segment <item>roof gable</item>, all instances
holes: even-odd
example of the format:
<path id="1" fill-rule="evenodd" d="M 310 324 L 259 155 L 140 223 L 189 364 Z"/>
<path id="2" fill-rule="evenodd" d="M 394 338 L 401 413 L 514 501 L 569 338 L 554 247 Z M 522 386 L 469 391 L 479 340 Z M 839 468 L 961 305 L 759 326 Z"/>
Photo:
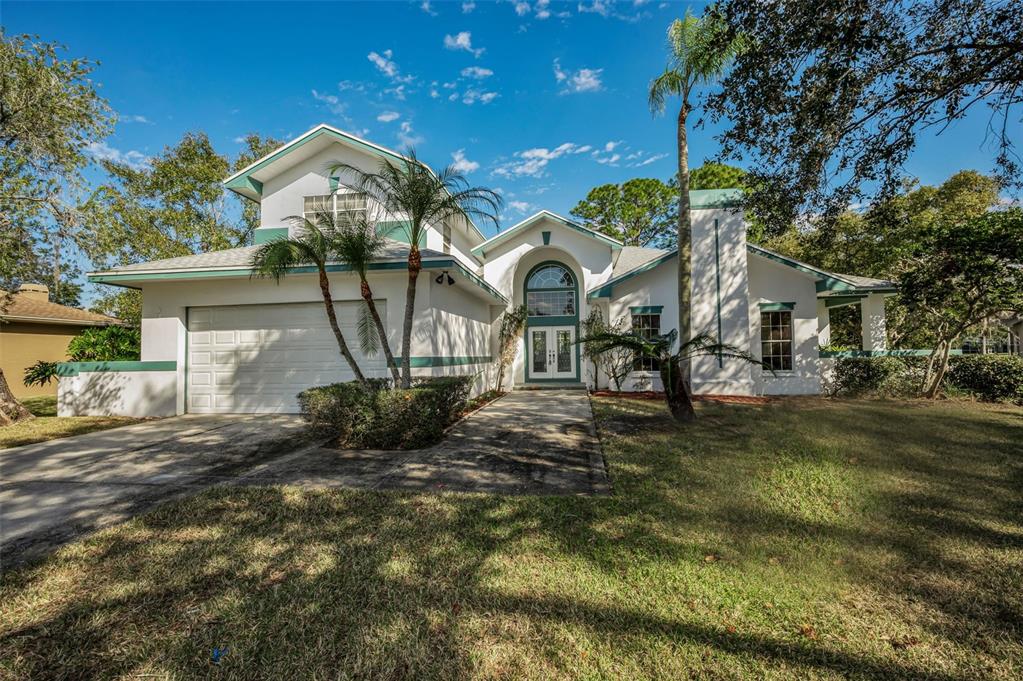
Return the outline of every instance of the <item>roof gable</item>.
<path id="1" fill-rule="evenodd" d="M 523 232 L 542 220 L 547 219 L 575 231 L 587 237 L 602 243 L 613 250 L 619 250 L 624 246 L 621 242 L 547 210 L 542 210 L 480 244 L 472 249 L 472 254 L 481 257 L 501 244 L 509 240 L 514 236 Z"/>

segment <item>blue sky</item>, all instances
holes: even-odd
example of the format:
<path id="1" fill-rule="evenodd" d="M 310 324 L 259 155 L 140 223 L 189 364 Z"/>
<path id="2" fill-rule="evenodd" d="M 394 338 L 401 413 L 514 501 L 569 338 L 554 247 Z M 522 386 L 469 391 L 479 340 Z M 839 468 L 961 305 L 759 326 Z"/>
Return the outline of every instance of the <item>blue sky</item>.
<path id="1" fill-rule="evenodd" d="M 68 46 L 67 54 L 101 61 L 94 78 L 121 119 L 114 133 L 96 153 L 140 162 L 194 129 L 207 132 L 218 150 L 234 155 L 243 134 L 253 132 L 289 139 L 324 121 L 394 149 L 413 142 L 422 158 L 436 167 L 457 161 L 475 183 L 500 189 L 507 200 L 502 229 L 542 207 L 565 214 L 595 185 L 641 177 L 668 178 L 674 171 L 674 116 L 652 117 L 646 102 L 646 84 L 665 66 L 665 27 L 689 5 L 699 14 L 702 4 L 651 1 L 641 2 L 417 2 L 332 3 L 21 3 L 4 1 L 0 9 L 8 33 L 33 33 Z M 926 183 L 938 183 L 960 168 L 991 169 L 994 151 L 982 145 L 988 114 L 978 111 L 937 138 L 926 136 L 906 169 Z M 691 162 L 696 165 L 717 151 L 714 127 L 691 133 Z"/>

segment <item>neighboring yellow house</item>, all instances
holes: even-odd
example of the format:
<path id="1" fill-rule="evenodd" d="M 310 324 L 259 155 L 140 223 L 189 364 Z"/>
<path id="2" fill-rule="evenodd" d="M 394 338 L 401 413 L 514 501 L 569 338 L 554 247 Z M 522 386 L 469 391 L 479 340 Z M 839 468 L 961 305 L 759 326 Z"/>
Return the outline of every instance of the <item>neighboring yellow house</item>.
<path id="1" fill-rule="evenodd" d="M 88 311 L 49 302 L 47 286 L 38 284 L 23 284 L 16 293 L 10 295 L 10 301 L 5 304 L 6 292 L 0 291 L 0 366 L 15 397 L 19 399 L 42 395 L 56 395 L 57 381 L 43 386 L 26 387 L 23 383 L 25 369 L 40 361 L 67 361 L 67 346 L 71 339 L 88 327 L 120 324 L 117 319 Z"/>

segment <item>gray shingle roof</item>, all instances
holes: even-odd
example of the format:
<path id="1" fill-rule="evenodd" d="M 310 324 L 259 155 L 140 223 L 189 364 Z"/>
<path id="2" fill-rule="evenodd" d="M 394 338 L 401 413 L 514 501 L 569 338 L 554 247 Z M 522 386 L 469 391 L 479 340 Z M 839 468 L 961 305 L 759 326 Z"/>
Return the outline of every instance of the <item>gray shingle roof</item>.
<path id="1" fill-rule="evenodd" d="M 637 268 L 667 253 L 667 251 L 661 249 L 653 248 L 629 246 L 624 246 L 619 253 L 618 258 L 614 265 L 612 272 L 612 278 L 628 272 Z"/>
<path id="2" fill-rule="evenodd" d="M 161 270 L 199 270 L 249 267 L 256 252 L 261 246 L 248 246 L 237 248 L 185 256 L 119 266 L 103 273 L 125 273 Z M 385 239 L 385 244 L 377 261 L 381 262 L 406 260 L 408 256 L 408 245 L 391 239 Z M 422 259 L 427 260 L 449 258 L 452 256 L 429 249 L 421 249 Z"/>

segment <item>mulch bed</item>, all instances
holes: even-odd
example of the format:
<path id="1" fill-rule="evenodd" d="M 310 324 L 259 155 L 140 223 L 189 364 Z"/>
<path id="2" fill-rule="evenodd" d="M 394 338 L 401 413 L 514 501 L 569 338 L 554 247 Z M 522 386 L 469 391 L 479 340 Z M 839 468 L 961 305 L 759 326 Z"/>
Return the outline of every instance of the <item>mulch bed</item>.
<path id="1" fill-rule="evenodd" d="M 758 396 L 728 395 L 716 395 L 702 394 L 693 396 L 694 401 L 711 402 L 725 404 L 735 404 L 758 405 L 768 404 L 777 398 Z M 652 391 L 622 392 L 606 390 L 598 390 L 591 393 L 595 397 L 613 397 L 644 400 L 665 400 L 664 392 Z"/>

